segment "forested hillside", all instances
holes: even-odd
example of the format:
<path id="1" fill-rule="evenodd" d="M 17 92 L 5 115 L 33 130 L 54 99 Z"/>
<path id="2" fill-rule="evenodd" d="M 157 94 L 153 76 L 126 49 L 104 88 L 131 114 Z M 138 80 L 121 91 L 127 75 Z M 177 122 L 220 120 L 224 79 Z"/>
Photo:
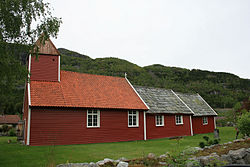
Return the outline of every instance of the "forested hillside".
<path id="1" fill-rule="evenodd" d="M 61 60 L 61 69 L 71 71 L 86 73 L 124 77 L 125 71 L 128 75 L 127 76 L 133 85 L 138 85 L 154 87 L 159 87 L 168 89 L 172 89 L 176 91 L 185 92 L 199 93 L 212 107 L 221 108 L 227 107 L 231 107 L 237 102 L 247 98 L 250 96 L 250 79 L 242 79 L 235 75 L 229 73 L 217 72 L 212 72 L 193 69 L 194 70 L 183 69 L 185 68 L 168 67 L 161 65 L 153 65 L 142 67 L 124 60 L 116 58 L 102 58 L 92 59 L 88 56 L 84 55 L 64 49 L 60 48 L 59 50 L 62 55 Z"/>
<path id="2" fill-rule="evenodd" d="M 153 87 L 159 87 L 169 89 L 175 90 L 173 91 L 199 93 L 212 107 L 221 108 L 230 108 L 237 102 L 249 98 L 250 94 L 250 79 L 242 79 L 235 75 L 227 73 L 222 73 L 197 70 L 190 70 L 182 68 L 168 67 L 156 64 L 144 67 L 141 67 L 128 61 L 116 58 L 102 58 L 92 59 L 88 56 L 77 53 L 66 49 L 62 48 L 58 49 L 61 54 L 61 69 L 63 70 L 94 74 L 124 77 L 125 72 L 127 73 L 127 77 L 133 85 L 137 85 Z M 22 109 L 23 96 L 24 92 L 24 81 L 16 81 L 19 86 L 5 94 L 1 95 L 1 104 L 3 109 L 0 113 L 9 114 L 21 113 Z M 26 59 L 26 55 L 22 53 L 19 61 L 23 63 Z"/>

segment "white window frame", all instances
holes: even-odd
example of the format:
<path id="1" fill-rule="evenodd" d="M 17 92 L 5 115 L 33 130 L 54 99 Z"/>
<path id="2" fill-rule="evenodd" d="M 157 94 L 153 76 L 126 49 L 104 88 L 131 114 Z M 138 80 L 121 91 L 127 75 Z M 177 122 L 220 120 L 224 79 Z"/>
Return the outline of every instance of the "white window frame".
<path id="1" fill-rule="evenodd" d="M 93 110 L 87 110 L 87 128 L 99 128 L 100 126 L 100 110 L 96 109 L 91 109 Z M 94 121 L 93 123 L 93 116 L 96 115 L 97 115 L 97 125 L 95 125 L 97 126 L 93 125 Z M 92 115 L 92 121 L 92 125 L 89 125 L 89 123 L 88 119 L 89 115 Z M 97 110 L 97 113 L 94 113 L 92 112 L 96 112 Z M 92 113 L 89 113 L 90 112 Z"/>
<path id="2" fill-rule="evenodd" d="M 208 117 L 202 117 L 202 124 L 204 125 L 208 125 Z"/>
<path id="3" fill-rule="evenodd" d="M 158 126 L 164 126 L 164 115 L 155 115 L 155 125 Z M 159 120 L 159 121 L 158 122 L 158 120 Z"/>
<path id="4" fill-rule="evenodd" d="M 139 127 L 139 112 L 138 111 L 130 110 L 132 111 L 128 111 L 128 127 Z M 133 116 L 136 116 L 136 125 L 133 125 Z M 129 117 L 132 116 L 132 125 L 129 124 Z"/>
<path id="5" fill-rule="evenodd" d="M 183 121 L 183 115 L 176 115 L 175 118 L 176 125 L 183 125 L 184 124 Z M 179 116 L 180 118 L 181 119 L 178 118 Z"/>

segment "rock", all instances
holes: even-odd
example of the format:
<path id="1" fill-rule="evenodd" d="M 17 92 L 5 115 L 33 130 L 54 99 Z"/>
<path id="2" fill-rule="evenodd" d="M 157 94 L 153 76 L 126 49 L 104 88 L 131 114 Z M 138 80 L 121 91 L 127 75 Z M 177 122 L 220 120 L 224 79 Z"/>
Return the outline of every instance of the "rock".
<path id="1" fill-rule="evenodd" d="M 91 162 L 90 162 L 88 167 L 99 167 L 99 165 L 95 164 L 97 163 Z"/>
<path id="2" fill-rule="evenodd" d="M 199 161 L 195 158 L 190 158 L 188 162 L 187 160 L 186 167 L 194 167 L 199 165 Z"/>
<path id="3" fill-rule="evenodd" d="M 110 162 L 114 162 L 114 160 L 113 159 L 105 158 L 104 161 L 104 163 Z"/>
<path id="4" fill-rule="evenodd" d="M 221 158 L 215 153 L 213 153 L 207 156 L 205 156 L 197 157 L 197 158 L 199 161 L 202 167 L 203 166 L 209 166 L 210 164 L 211 163 L 212 163 L 219 160 Z"/>
<path id="5" fill-rule="evenodd" d="M 89 164 L 87 163 L 66 163 L 68 164 L 62 164 L 56 166 L 58 167 L 89 167 Z"/>
<path id="6" fill-rule="evenodd" d="M 216 154 L 218 153 L 213 152 L 215 153 L 211 153 L 210 156 L 213 157 L 220 157 Z"/>
<path id="7" fill-rule="evenodd" d="M 120 161 L 121 160 L 114 160 L 114 162 L 118 164 Z"/>
<path id="8" fill-rule="evenodd" d="M 233 161 L 236 160 L 242 159 L 246 154 L 246 149 L 244 148 L 240 148 L 242 149 L 234 150 L 230 150 L 228 154 L 229 154 Z"/>
<path id="9" fill-rule="evenodd" d="M 183 153 L 187 155 L 192 154 L 194 154 L 198 152 L 198 151 L 202 151 L 203 149 L 199 147 L 190 147 L 188 148 L 184 150 L 183 149 Z"/>
<path id="10" fill-rule="evenodd" d="M 167 158 L 166 154 L 163 154 L 159 156 L 160 159 L 164 159 Z"/>
<path id="11" fill-rule="evenodd" d="M 164 166 L 168 163 L 164 162 L 159 162 L 159 165 L 164 165 Z"/>
<path id="12" fill-rule="evenodd" d="M 247 147 L 246 152 L 250 153 L 250 148 L 248 148 Z"/>
<path id="13" fill-rule="evenodd" d="M 151 153 L 149 153 L 147 157 L 150 159 L 155 159 L 156 158 L 155 154 Z"/>
<path id="14" fill-rule="evenodd" d="M 118 167 L 128 167 L 128 163 L 126 162 L 120 161 L 117 166 Z"/>
<path id="15" fill-rule="evenodd" d="M 119 158 L 120 161 L 127 161 L 128 159 L 124 157 Z"/>
<path id="16" fill-rule="evenodd" d="M 55 167 L 64 167 L 64 164 L 60 164 Z"/>
<path id="17" fill-rule="evenodd" d="M 203 149 L 199 147 L 193 147 L 194 149 L 198 151 L 202 151 Z"/>
<path id="18" fill-rule="evenodd" d="M 232 142 L 227 142 L 229 143 L 224 143 L 227 144 L 232 144 Z"/>
<path id="19" fill-rule="evenodd" d="M 235 143 L 244 141 L 244 139 L 237 139 L 232 142 L 236 142 Z"/>
<path id="20" fill-rule="evenodd" d="M 103 165 L 106 167 L 115 167 L 117 165 L 110 161 L 107 162 Z"/>
<path id="21" fill-rule="evenodd" d="M 209 163 L 209 156 L 200 156 L 202 157 L 198 157 L 199 163 L 200 161 L 201 166 L 207 166 Z"/>
<path id="22" fill-rule="evenodd" d="M 96 164 L 100 166 L 105 164 L 104 160 L 103 160 L 96 162 Z"/>
<path id="23" fill-rule="evenodd" d="M 232 160 L 230 156 L 230 155 L 223 154 L 222 156 L 221 154 L 221 160 L 227 164 L 232 164 Z"/>
<path id="24" fill-rule="evenodd" d="M 240 160 L 236 160 L 235 163 L 236 164 L 246 164 L 244 160 L 242 159 L 238 159 Z"/>
<path id="25" fill-rule="evenodd" d="M 247 154 L 244 158 L 244 160 L 246 164 L 250 164 L 250 153 L 248 151 Z M 249 150 L 250 148 L 246 149 Z"/>

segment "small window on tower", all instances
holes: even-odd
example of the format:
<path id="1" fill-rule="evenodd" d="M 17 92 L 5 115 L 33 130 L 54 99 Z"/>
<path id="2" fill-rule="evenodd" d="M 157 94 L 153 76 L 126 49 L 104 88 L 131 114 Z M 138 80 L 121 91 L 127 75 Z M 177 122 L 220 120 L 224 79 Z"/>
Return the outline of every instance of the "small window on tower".
<path id="1" fill-rule="evenodd" d="M 55 61 L 55 59 L 51 59 L 54 61 Z"/>

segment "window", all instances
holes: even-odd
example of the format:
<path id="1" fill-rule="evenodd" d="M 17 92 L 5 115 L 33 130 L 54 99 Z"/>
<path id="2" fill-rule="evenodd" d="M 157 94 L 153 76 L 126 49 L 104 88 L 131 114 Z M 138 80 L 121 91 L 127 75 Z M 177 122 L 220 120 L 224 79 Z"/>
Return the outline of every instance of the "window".
<path id="1" fill-rule="evenodd" d="M 138 127 L 139 125 L 139 116 L 138 111 L 128 111 L 128 127 Z"/>
<path id="2" fill-rule="evenodd" d="M 156 126 L 164 126 L 164 115 L 156 115 L 155 118 L 156 122 Z"/>
<path id="3" fill-rule="evenodd" d="M 203 125 L 207 125 L 208 123 L 208 118 L 206 117 L 202 117 L 202 119 Z"/>
<path id="4" fill-rule="evenodd" d="M 176 125 L 184 124 L 183 123 L 183 116 L 181 115 L 177 115 L 175 116 L 176 120 Z"/>
<path id="5" fill-rule="evenodd" d="M 100 127 L 100 111 L 98 110 L 88 110 L 87 113 L 87 127 Z"/>

